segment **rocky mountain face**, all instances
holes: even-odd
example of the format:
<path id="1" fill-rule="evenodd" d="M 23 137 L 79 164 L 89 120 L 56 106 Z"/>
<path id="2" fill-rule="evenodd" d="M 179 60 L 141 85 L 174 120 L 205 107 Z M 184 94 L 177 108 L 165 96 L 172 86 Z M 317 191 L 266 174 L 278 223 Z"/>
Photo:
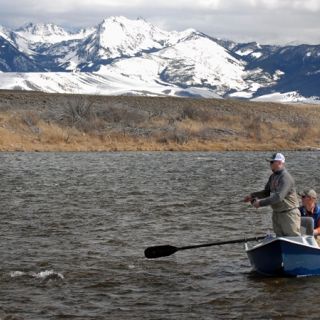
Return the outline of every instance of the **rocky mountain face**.
<path id="1" fill-rule="evenodd" d="M 10 30 L 0 27 L 0 89 L 21 89 L 54 92 L 113 94 L 169 95 L 211 97 L 231 97 L 235 98 L 303 101 L 307 100 L 320 101 L 320 45 L 274 46 L 255 43 L 238 43 L 214 38 L 193 29 L 189 29 L 181 32 L 166 32 L 141 19 L 131 20 L 124 17 L 109 17 L 96 26 L 76 32 L 70 32 L 53 24 L 29 24 L 16 30 Z"/>

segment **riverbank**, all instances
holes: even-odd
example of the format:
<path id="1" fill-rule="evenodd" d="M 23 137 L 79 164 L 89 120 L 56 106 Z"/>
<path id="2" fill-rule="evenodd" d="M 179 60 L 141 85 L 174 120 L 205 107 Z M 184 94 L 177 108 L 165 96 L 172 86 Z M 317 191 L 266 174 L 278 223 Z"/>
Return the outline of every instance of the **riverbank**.
<path id="1" fill-rule="evenodd" d="M 68 95 L 21 91 L 0 91 L 0 151 L 213 151 L 294 150 L 317 149 L 320 145 L 320 105 L 291 105 L 275 103 L 262 103 L 233 100 L 156 97 Z"/>

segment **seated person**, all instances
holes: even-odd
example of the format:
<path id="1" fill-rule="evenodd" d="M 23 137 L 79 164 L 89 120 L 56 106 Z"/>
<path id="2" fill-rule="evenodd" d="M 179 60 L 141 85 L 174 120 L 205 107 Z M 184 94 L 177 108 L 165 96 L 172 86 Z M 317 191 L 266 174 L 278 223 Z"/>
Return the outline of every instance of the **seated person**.
<path id="1" fill-rule="evenodd" d="M 298 194 L 301 196 L 302 201 L 302 205 L 299 209 L 302 217 L 312 217 L 314 221 L 314 230 L 313 232 L 314 236 L 320 236 L 320 208 L 317 204 L 317 193 L 312 189 L 308 189 Z"/>

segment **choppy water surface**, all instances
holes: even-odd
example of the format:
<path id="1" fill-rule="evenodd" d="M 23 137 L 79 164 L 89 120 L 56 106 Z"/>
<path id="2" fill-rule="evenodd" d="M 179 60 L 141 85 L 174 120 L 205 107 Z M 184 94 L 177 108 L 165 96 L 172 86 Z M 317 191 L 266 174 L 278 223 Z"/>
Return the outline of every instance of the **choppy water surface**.
<path id="1" fill-rule="evenodd" d="M 147 260 L 142 253 L 150 245 L 168 244 L 183 246 L 266 234 L 271 226 L 270 209 L 255 210 L 239 201 L 249 192 L 263 187 L 270 172 L 264 159 L 269 153 L 0 153 L 0 259 L 0 318 L 21 319 L 251 319 L 317 319 L 320 277 L 288 279 L 258 277 L 252 273 L 242 244 L 226 245 L 182 251 L 166 258 Z M 289 170 L 295 178 L 299 189 L 310 185 L 319 190 L 319 152 L 304 153 L 287 153 Z"/>

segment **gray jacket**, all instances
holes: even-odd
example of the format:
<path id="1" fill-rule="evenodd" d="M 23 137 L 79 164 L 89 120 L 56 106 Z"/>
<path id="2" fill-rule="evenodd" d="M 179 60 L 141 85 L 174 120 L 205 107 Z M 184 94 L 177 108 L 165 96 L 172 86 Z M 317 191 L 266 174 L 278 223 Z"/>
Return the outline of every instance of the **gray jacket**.
<path id="1" fill-rule="evenodd" d="M 272 208 L 274 213 L 278 213 L 288 211 L 299 207 L 299 203 L 297 195 L 295 188 L 295 184 L 293 178 L 286 169 L 284 169 L 277 172 L 274 172 L 269 178 L 264 190 L 257 192 L 251 194 L 251 196 L 262 200 L 259 201 L 261 207 L 270 205 Z"/>

